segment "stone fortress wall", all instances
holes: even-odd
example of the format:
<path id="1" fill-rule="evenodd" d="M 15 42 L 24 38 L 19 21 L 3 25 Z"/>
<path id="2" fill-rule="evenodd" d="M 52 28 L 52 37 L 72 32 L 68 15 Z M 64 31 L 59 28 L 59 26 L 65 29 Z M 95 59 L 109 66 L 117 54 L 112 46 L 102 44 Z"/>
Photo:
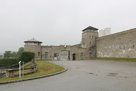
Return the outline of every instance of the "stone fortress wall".
<path id="1" fill-rule="evenodd" d="M 46 59 L 59 60 L 81 60 L 85 59 L 85 55 L 84 54 L 85 48 L 82 48 L 79 46 L 74 45 L 76 46 L 70 46 L 66 45 L 68 46 L 62 45 L 59 46 L 42 46 L 42 59 Z"/>
<path id="2" fill-rule="evenodd" d="M 43 59 L 48 60 L 46 59 L 53 60 L 85 60 L 93 58 L 97 57 L 96 56 L 96 47 L 95 45 L 96 41 L 95 41 L 98 36 L 98 32 L 96 28 L 90 26 L 88 27 L 83 30 L 82 31 L 82 38 L 81 43 L 74 45 L 65 45 L 53 46 L 55 45 L 51 46 L 45 45 L 43 46 L 41 41 L 40 41 L 33 39 L 25 41 L 24 40 L 25 45 L 24 46 L 24 50 L 27 52 L 34 52 L 35 54 L 35 59 Z"/>
<path id="3" fill-rule="evenodd" d="M 96 43 L 97 57 L 111 57 L 126 58 L 136 58 L 136 28 L 134 29 L 133 29 L 117 33 L 101 37 L 97 38 Z"/>
<path id="4" fill-rule="evenodd" d="M 72 45 L 68 45 L 50 46 L 46 45 L 42 46 L 42 42 L 38 41 L 34 39 L 26 41 L 25 42 L 24 50 L 30 52 L 34 52 L 35 54 L 35 58 L 38 59 L 42 59 L 59 60 L 86 60 L 93 59 L 97 57 L 110 57 L 127 58 L 136 58 L 136 28 L 134 29 L 129 30 L 117 33 L 104 36 L 100 37 L 98 35 L 98 29 L 90 26 L 82 30 L 82 39 L 80 44 Z"/>

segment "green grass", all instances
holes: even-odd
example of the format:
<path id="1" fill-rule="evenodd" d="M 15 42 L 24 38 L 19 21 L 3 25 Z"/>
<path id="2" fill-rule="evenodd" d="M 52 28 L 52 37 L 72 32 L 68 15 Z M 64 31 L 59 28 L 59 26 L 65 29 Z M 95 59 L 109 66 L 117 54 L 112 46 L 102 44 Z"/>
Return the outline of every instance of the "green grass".
<path id="1" fill-rule="evenodd" d="M 0 78 L 0 83 L 3 83 L 16 80 L 20 80 L 34 78 L 41 76 L 44 76 L 58 72 L 62 71 L 65 69 L 63 67 L 50 63 L 46 61 L 38 61 L 36 62 L 37 64 L 38 69 L 37 72 L 34 73 L 29 75 L 25 75 L 25 76 L 21 78 L 17 77 L 7 78 Z"/>
<path id="2" fill-rule="evenodd" d="M 136 62 L 136 58 L 120 58 L 108 57 L 102 57 L 100 58 L 96 58 L 96 60 L 101 60 L 114 61 L 119 61 L 122 62 L 120 61 L 124 62 L 122 61 L 127 62 Z"/>

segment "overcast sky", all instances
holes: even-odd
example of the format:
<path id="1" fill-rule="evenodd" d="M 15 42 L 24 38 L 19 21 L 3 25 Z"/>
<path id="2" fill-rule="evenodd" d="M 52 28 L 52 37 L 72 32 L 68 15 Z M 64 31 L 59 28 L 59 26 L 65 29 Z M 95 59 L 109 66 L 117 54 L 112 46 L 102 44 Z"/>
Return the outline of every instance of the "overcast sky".
<path id="1" fill-rule="evenodd" d="M 110 27 L 112 29 L 112 33 L 121 31 L 133 28 L 136 28 L 136 0 L 0 0 L 0 53 L 4 52 L 6 50 L 16 51 L 19 47 L 24 46 L 24 41 L 33 38 L 33 37 L 43 42 L 43 45 L 49 45 L 70 44 L 75 44 L 80 43 L 81 39 L 81 30 L 89 26 L 93 26 L 97 28 L 102 29 L 106 27 Z"/>

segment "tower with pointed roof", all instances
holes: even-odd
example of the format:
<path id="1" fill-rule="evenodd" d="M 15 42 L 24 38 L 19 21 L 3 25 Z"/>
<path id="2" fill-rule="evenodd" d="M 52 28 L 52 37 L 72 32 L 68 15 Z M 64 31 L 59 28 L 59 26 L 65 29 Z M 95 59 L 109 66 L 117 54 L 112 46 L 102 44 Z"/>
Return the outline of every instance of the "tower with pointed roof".
<path id="1" fill-rule="evenodd" d="M 98 29 L 91 26 L 88 27 L 83 30 L 82 31 L 82 43 L 81 41 L 82 48 L 86 48 L 86 53 L 85 51 L 86 55 L 86 58 L 90 59 L 91 58 L 95 58 L 96 56 L 96 39 L 98 36 Z"/>
<path id="2" fill-rule="evenodd" d="M 72 45 L 56 46 L 52 46 L 44 45 L 46 46 L 41 46 L 42 42 L 35 39 L 34 38 L 30 40 L 24 41 L 25 45 L 24 47 L 24 51 L 28 52 L 32 52 L 35 53 L 35 57 L 36 61 L 38 59 L 43 59 L 60 60 L 76 60 L 91 59 L 96 57 L 96 39 L 98 36 L 98 29 L 91 26 L 88 27 L 83 30 L 82 31 L 82 39 L 80 44 Z"/>

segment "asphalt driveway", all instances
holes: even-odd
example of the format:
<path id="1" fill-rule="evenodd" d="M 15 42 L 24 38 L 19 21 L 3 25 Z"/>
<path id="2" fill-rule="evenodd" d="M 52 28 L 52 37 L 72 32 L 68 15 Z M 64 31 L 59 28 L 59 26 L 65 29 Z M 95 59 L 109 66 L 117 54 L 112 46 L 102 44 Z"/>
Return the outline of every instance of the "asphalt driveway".
<path id="1" fill-rule="evenodd" d="M 88 61 L 57 61 L 53 63 L 55 63 L 67 67 L 69 70 L 66 72 L 58 75 L 45 78 L 28 81 L 15 83 L 4 85 L 0 85 L 0 91 L 136 91 L 136 62 L 120 62 L 106 61 L 102 61 L 90 60 Z"/>

